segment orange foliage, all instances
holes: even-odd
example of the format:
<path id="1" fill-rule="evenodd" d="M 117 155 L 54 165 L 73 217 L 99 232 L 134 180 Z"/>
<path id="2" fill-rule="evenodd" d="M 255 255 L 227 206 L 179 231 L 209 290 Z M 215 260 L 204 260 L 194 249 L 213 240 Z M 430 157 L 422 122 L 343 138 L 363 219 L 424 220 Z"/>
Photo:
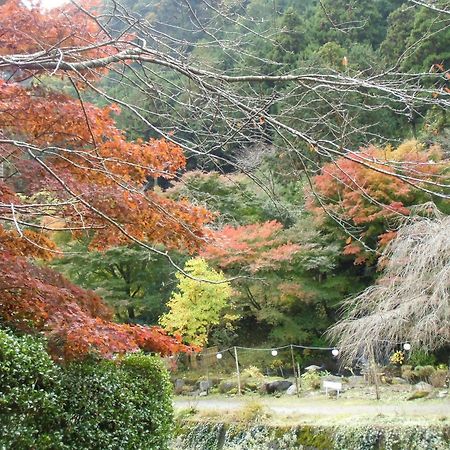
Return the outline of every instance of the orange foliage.
<path id="1" fill-rule="evenodd" d="M 104 356 L 140 348 L 165 353 L 190 350 L 181 344 L 181 339 L 169 337 L 160 329 L 113 323 L 111 313 L 98 296 L 75 286 L 51 270 L 36 267 L 27 258 L 49 259 L 56 246 L 44 232 L 31 231 L 30 224 L 37 229 L 47 215 L 78 233 L 80 228 L 89 229 L 93 247 L 102 249 L 114 245 L 127 244 L 136 239 L 153 244 L 163 244 L 168 248 L 182 248 L 192 252 L 198 249 L 208 235 L 204 225 L 213 217 L 208 211 L 184 201 L 177 202 L 153 191 L 144 192 L 144 185 L 151 178 L 174 178 L 187 162 L 181 149 L 167 140 L 128 141 L 125 133 L 117 129 L 113 116 L 120 111 L 113 105 L 102 108 L 60 92 L 55 92 L 39 84 L 23 83 L 26 78 L 46 74 L 45 67 L 33 73 L 21 70 L 0 75 L 0 161 L 6 161 L 7 179 L 0 182 L 0 319 L 15 327 L 28 331 L 42 331 L 51 338 L 53 353 L 66 358 L 75 358 L 93 350 Z M 1 26 L 0 41 L 0 55 L 55 51 L 60 48 L 68 62 L 81 57 L 98 58 L 117 52 L 103 43 L 108 40 L 96 22 L 73 5 L 44 13 L 37 4 L 27 8 L 20 1 L 10 0 L 0 7 Z M 27 205 L 19 194 L 29 195 L 45 191 L 46 200 Z M 56 70 L 55 76 L 66 77 L 64 70 Z M 76 87 L 83 88 L 78 80 Z"/>
<path id="2" fill-rule="evenodd" d="M 326 164 L 319 175 L 314 178 L 314 188 L 320 196 L 328 211 L 360 229 L 357 236 L 371 248 L 382 248 L 395 236 L 395 232 L 389 230 L 391 220 L 401 215 L 410 215 L 409 206 L 429 200 L 411 184 L 396 177 L 381 173 L 358 163 L 369 162 L 372 166 L 389 173 L 395 173 L 394 165 L 404 175 L 411 176 L 420 180 L 430 180 L 442 170 L 442 166 L 438 164 L 442 157 L 441 150 L 435 146 L 426 150 L 415 141 L 407 141 L 395 149 L 388 147 L 382 150 L 373 146 L 350 155 L 352 159 L 340 158 L 334 163 Z M 345 244 L 343 254 L 355 256 L 355 263 L 364 263 L 370 256 L 359 241 L 348 238 Z M 322 222 L 329 217 L 315 198 L 311 198 L 308 206 Z M 383 161 L 391 161 L 390 165 L 382 165 Z"/>
<path id="3" fill-rule="evenodd" d="M 117 353 L 122 353 L 142 349 L 167 354 L 182 351 L 191 351 L 189 347 L 183 345 L 180 338 L 168 336 L 160 327 L 147 327 L 112 323 L 112 312 L 106 307 L 101 298 L 91 291 L 87 291 L 72 284 L 50 269 L 36 267 L 24 259 L 7 252 L 3 249 L 3 257 L 0 261 L 0 316 L 4 322 L 22 331 L 31 332 L 43 331 L 48 337 L 53 356 L 65 359 L 76 359 L 93 352 L 104 357 L 110 357 Z M 0 237 L 0 245 L 4 244 Z"/>
<path id="4" fill-rule="evenodd" d="M 268 222 L 237 227 L 227 226 L 218 231 L 214 232 L 210 243 L 202 248 L 201 255 L 207 259 L 211 260 L 222 269 L 234 269 L 241 266 L 248 267 L 251 273 L 255 273 L 261 270 L 278 268 L 283 262 L 289 262 L 300 249 L 299 244 L 285 243 L 280 237 L 280 232 L 284 226 L 276 221 L 268 221 Z"/>
<path id="5" fill-rule="evenodd" d="M 103 41 L 107 42 L 108 37 L 101 29 L 94 19 L 85 14 L 78 8 L 70 3 L 62 8 L 54 8 L 49 11 L 43 11 L 39 2 L 31 1 L 26 8 L 21 0 L 10 0 L 0 7 L 1 26 L 0 41 L 0 55 L 47 52 L 56 52 L 56 48 L 61 48 L 65 55 L 66 60 L 76 62 L 80 54 L 86 57 L 93 58 L 103 57 L 116 52 L 118 50 L 106 45 L 99 45 Z M 24 73 L 19 72 L 14 75 L 18 79 L 23 78 Z M 95 2 L 89 1 L 89 9 L 95 6 Z M 77 46 L 81 50 L 75 55 L 73 51 Z M 87 1 L 82 1 L 80 6 L 86 6 Z"/>

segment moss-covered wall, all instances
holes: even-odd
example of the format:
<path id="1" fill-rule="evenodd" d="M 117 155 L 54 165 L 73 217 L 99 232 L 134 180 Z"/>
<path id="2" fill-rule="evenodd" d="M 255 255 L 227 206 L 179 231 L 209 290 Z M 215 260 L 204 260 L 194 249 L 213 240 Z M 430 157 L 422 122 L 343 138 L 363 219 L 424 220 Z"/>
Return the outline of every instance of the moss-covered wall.
<path id="1" fill-rule="evenodd" d="M 387 426 L 361 426 L 317 427 L 305 425 L 287 428 L 270 426 L 259 424 L 228 424 L 213 422 L 196 423 L 192 421 L 179 422 L 178 435 L 172 445 L 172 450 L 295 450 L 415 450 L 448 450 L 450 446 L 450 430 L 448 426 L 403 426 L 399 427 Z"/>

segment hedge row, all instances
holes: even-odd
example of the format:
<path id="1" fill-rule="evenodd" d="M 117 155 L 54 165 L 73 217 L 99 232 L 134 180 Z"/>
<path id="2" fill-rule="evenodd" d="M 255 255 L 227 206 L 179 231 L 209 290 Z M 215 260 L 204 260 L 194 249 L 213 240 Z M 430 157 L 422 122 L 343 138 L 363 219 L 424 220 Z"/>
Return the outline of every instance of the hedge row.
<path id="1" fill-rule="evenodd" d="M 172 424 L 171 384 L 167 373 L 158 358 L 139 354 L 130 355 L 114 361 L 96 360 L 60 367 L 53 362 L 46 351 L 44 342 L 32 336 L 17 336 L 0 328 L 0 449 L 40 450 L 45 449 L 129 449 L 162 450 L 167 448 Z"/>

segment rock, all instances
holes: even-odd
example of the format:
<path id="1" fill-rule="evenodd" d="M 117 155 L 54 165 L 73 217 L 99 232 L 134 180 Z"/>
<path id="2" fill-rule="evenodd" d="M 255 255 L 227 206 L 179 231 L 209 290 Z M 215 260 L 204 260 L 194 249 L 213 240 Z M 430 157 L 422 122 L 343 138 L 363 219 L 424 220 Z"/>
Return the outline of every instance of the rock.
<path id="1" fill-rule="evenodd" d="M 295 385 L 291 385 L 286 391 L 286 394 L 289 395 L 296 395 L 297 393 L 297 389 Z"/>
<path id="2" fill-rule="evenodd" d="M 413 386 L 413 390 L 416 391 L 418 391 L 431 392 L 433 388 L 431 385 L 425 382 L 419 382 Z"/>
<path id="3" fill-rule="evenodd" d="M 311 365 L 306 367 L 305 366 L 305 370 L 309 372 L 312 372 L 317 371 L 321 369 L 321 367 L 316 365 Z"/>
<path id="4" fill-rule="evenodd" d="M 395 385 L 406 385 L 410 383 L 406 380 L 400 377 L 393 377 L 392 380 L 392 384 Z"/>
<path id="5" fill-rule="evenodd" d="M 213 385 L 212 381 L 210 380 L 202 380 L 197 383 L 198 384 L 198 388 L 200 392 L 206 392 L 206 394 Z"/>
<path id="6" fill-rule="evenodd" d="M 219 385 L 219 389 L 220 393 L 229 393 L 231 390 L 236 389 L 237 391 L 237 382 L 235 381 L 227 380 L 223 380 Z"/>
<path id="7" fill-rule="evenodd" d="M 281 380 L 279 381 L 275 381 L 268 383 L 265 384 L 265 389 L 268 394 L 272 394 L 276 392 L 285 392 L 292 384 L 293 383 L 287 380 Z"/>
<path id="8" fill-rule="evenodd" d="M 444 398 L 448 396 L 448 391 L 446 390 L 442 391 L 439 391 L 436 396 L 438 398 Z"/>
<path id="9" fill-rule="evenodd" d="M 174 383 L 174 390 L 175 394 L 181 394 L 185 385 L 185 381 L 182 379 L 176 379 Z"/>

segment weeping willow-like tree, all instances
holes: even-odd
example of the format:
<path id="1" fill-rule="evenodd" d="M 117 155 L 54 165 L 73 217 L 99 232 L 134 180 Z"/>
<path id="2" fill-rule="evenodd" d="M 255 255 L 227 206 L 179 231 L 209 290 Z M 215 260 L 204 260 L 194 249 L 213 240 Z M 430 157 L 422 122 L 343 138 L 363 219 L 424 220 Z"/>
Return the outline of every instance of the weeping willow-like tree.
<path id="1" fill-rule="evenodd" d="M 410 217 L 399 230 L 397 236 L 385 250 L 382 261 L 383 271 L 377 283 L 364 291 L 357 297 L 346 302 L 344 318 L 329 330 L 330 336 L 335 340 L 341 351 L 342 358 L 348 362 L 358 357 L 379 358 L 390 353 L 400 342 L 410 342 L 412 347 L 431 351 L 450 343 L 450 216 L 444 216 L 428 204 L 422 207 L 421 214 Z M 429 212 L 424 217 L 423 212 Z"/>

